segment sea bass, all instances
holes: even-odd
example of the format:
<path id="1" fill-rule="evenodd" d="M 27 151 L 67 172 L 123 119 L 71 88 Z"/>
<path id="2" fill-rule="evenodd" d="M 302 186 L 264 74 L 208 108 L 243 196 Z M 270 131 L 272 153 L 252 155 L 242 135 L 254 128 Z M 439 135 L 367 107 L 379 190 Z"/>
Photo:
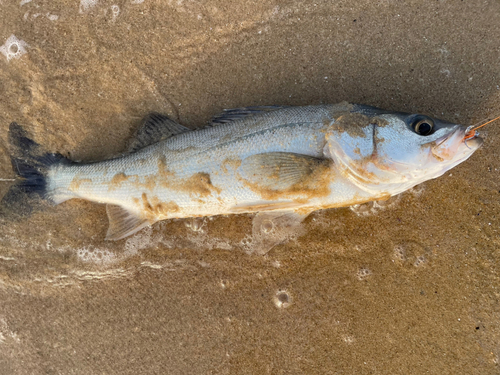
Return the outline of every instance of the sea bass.
<path id="1" fill-rule="evenodd" d="M 355 205 L 369 201 L 386 199 L 427 180 L 438 177 L 468 158 L 481 146 L 483 140 L 476 136 L 464 143 L 467 127 L 420 115 L 387 111 L 364 105 L 341 103 L 336 105 L 251 107 L 228 110 L 213 119 L 210 125 L 200 129 L 192 130 L 177 123 L 166 116 L 154 113 L 148 116 L 130 146 L 128 153 L 116 158 L 87 164 L 71 162 L 59 154 L 45 152 L 16 122 L 10 125 L 9 135 L 13 168 L 21 178 L 3 198 L 3 204 L 19 212 L 28 207 L 33 199 L 43 199 L 58 204 L 74 197 L 106 204 L 110 225 L 105 239 L 120 240 L 159 220 L 255 212 L 290 213 L 302 218 L 315 210 Z"/>

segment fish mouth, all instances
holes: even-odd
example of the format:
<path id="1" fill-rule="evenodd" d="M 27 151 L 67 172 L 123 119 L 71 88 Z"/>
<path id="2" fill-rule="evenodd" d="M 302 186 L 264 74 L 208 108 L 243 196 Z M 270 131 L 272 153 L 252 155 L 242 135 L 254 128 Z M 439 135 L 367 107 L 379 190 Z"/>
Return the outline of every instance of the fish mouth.
<path id="1" fill-rule="evenodd" d="M 477 136 L 467 140 L 465 138 L 467 131 L 467 127 L 463 126 L 459 126 L 456 130 L 438 139 L 431 143 L 431 152 L 434 157 L 440 161 L 462 160 L 468 157 L 483 144 L 483 139 Z"/>

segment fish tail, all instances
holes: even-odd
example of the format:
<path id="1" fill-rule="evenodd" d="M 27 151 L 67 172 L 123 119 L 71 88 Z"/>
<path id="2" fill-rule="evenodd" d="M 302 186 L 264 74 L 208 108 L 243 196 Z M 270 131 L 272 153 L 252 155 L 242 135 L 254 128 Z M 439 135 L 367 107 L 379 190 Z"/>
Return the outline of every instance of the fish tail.
<path id="1" fill-rule="evenodd" d="M 31 139 L 26 131 L 16 123 L 14 122 L 10 124 L 8 138 L 11 150 L 11 161 L 13 169 L 18 174 L 18 180 L 8 191 L 2 199 L 1 206 L 3 210 L 7 209 L 11 213 L 22 216 L 28 215 L 38 206 L 43 202 L 50 202 L 54 203 L 53 194 L 48 189 L 48 174 L 50 169 L 56 165 L 70 162 L 60 154 L 47 152 L 37 143 Z"/>

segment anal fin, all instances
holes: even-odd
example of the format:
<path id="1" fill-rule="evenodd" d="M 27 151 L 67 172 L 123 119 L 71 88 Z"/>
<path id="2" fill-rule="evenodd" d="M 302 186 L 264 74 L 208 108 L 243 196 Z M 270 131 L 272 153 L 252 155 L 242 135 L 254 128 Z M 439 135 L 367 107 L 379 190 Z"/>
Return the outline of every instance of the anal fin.
<path id="1" fill-rule="evenodd" d="M 117 205 L 107 204 L 106 209 L 109 221 L 109 226 L 105 240 L 118 240 L 131 235 L 137 232 L 150 224 L 148 220 L 139 217 L 135 214 Z"/>

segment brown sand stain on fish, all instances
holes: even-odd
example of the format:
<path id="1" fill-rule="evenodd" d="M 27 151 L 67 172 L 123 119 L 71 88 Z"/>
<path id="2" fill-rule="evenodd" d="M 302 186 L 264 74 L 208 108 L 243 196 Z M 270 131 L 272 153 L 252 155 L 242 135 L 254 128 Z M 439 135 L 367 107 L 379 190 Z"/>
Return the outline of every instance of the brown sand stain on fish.
<path id="1" fill-rule="evenodd" d="M 242 162 L 241 159 L 227 158 L 222 162 L 221 167 L 221 168 L 224 173 L 228 173 L 231 170 L 235 170 L 240 166 Z"/>
<path id="2" fill-rule="evenodd" d="M 157 173 L 155 173 L 143 176 L 135 175 L 128 176 L 129 178 L 133 178 L 132 185 L 136 188 L 140 190 L 146 190 L 152 192 L 159 185 L 165 187 L 170 188 L 171 182 L 175 177 L 175 173 L 168 170 L 166 164 L 166 160 L 165 156 L 161 156 L 158 160 L 157 165 L 158 168 Z M 141 164 L 147 161 L 144 159 L 140 159 Z"/>
<path id="3" fill-rule="evenodd" d="M 352 178 L 364 184 L 373 184 L 378 185 L 382 181 L 382 177 L 374 173 L 369 171 L 369 165 L 371 164 L 375 165 L 379 169 L 384 169 L 390 171 L 392 171 L 385 166 L 378 163 L 377 157 L 372 154 L 360 160 L 351 160 L 348 164 L 348 168 L 343 168 L 339 169 L 339 173 L 345 178 L 349 180 Z"/>
<path id="4" fill-rule="evenodd" d="M 444 158 L 440 156 L 433 152 L 429 153 L 437 160 L 440 162 L 444 162 L 445 160 Z M 423 146 L 422 148 L 424 148 Z"/>
<path id="5" fill-rule="evenodd" d="M 148 198 L 146 193 L 142 193 L 141 197 L 142 201 L 142 206 L 143 210 L 147 212 L 151 212 L 153 209 L 151 204 L 149 203 Z"/>
<path id="6" fill-rule="evenodd" d="M 88 178 L 84 178 L 74 177 L 69 186 L 69 190 L 73 191 L 77 191 L 80 189 L 82 184 L 90 184 L 93 182 L 92 179 Z"/>
<path id="7" fill-rule="evenodd" d="M 163 154 L 162 156 L 158 158 L 157 166 L 158 168 L 158 177 L 166 181 L 162 181 L 162 183 L 169 182 L 167 181 L 175 177 L 175 173 L 169 170 L 167 166 L 166 158 Z"/>
<path id="8" fill-rule="evenodd" d="M 295 201 L 288 202 L 272 201 L 249 205 L 240 205 L 232 207 L 230 211 L 234 213 L 247 213 L 251 212 L 274 211 L 290 210 L 302 215 L 307 215 L 318 210 L 324 210 L 334 208 L 338 208 L 362 204 L 373 201 L 383 201 L 387 200 L 392 196 L 388 193 L 382 192 L 380 196 L 375 198 L 362 196 L 357 193 L 356 192 L 350 201 L 337 204 L 332 204 L 314 205 L 306 206 L 307 200 L 300 199 Z"/>
<path id="9" fill-rule="evenodd" d="M 129 179 L 129 175 L 128 177 L 124 172 L 115 174 L 109 183 L 109 185 L 108 190 L 111 191 L 115 190 L 121 187 L 121 184 Z"/>
<path id="10" fill-rule="evenodd" d="M 221 193 L 221 189 L 212 185 L 211 179 L 209 174 L 204 172 L 200 172 L 194 174 L 190 177 L 182 181 L 178 185 L 178 190 L 182 191 L 187 192 L 192 196 L 193 195 L 201 197 L 205 197 L 212 194 L 212 192 Z"/>
<path id="11" fill-rule="evenodd" d="M 341 113 L 347 114 L 352 112 L 355 108 L 353 104 L 346 101 L 342 101 L 342 102 L 336 104 L 332 106 L 331 107 L 329 111 L 329 118 L 333 118 L 337 116 L 340 112 Z"/>
<path id="12" fill-rule="evenodd" d="M 373 134 L 374 140 L 374 144 L 375 148 L 382 143 L 385 142 L 385 138 L 379 136 L 377 129 L 379 127 L 383 127 L 389 124 L 388 123 L 386 120 L 384 120 L 379 118 L 375 118 L 376 121 L 378 121 L 373 123 L 377 125 L 376 126 L 374 129 L 374 136 Z"/>
<path id="13" fill-rule="evenodd" d="M 334 122 L 338 119 L 343 116 L 350 115 L 355 108 L 353 104 L 345 101 L 344 101 L 330 107 L 326 116 L 322 121 L 323 125 L 328 128 Z"/>
<path id="14" fill-rule="evenodd" d="M 198 197 L 206 197 L 214 192 L 218 193 L 222 192 L 220 188 L 214 186 L 211 181 L 210 174 L 205 172 L 201 172 L 195 173 L 189 177 L 185 178 L 179 178 L 173 171 L 168 170 L 165 157 L 160 157 L 158 161 L 158 177 L 161 178 L 160 182 L 163 187 L 175 191 L 188 193 L 191 196 Z"/>
<path id="15" fill-rule="evenodd" d="M 152 206 L 152 213 L 153 213 L 158 217 L 170 217 L 171 215 L 180 211 L 180 207 L 174 201 L 162 202 L 157 196 L 153 196 L 150 201 L 151 201 L 150 205 Z"/>
<path id="16" fill-rule="evenodd" d="M 265 203 L 246 205 L 241 205 L 235 206 L 230 209 L 231 212 L 236 213 L 258 212 L 263 211 L 287 210 L 295 209 L 301 205 L 295 202 L 274 202 L 270 201 Z"/>
<path id="17" fill-rule="evenodd" d="M 242 179 L 246 186 L 266 200 L 272 201 L 284 199 L 292 199 L 297 203 L 306 203 L 310 198 L 327 197 L 330 193 L 330 184 L 334 178 L 334 170 L 331 168 L 333 163 L 330 159 L 319 159 L 311 169 L 310 173 L 305 175 L 300 182 L 294 184 L 287 188 L 276 190 L 260 184 L 251 182 L 245 179 Z M 277 181 L 281 175 L 280 166 L 277 166 L 274 174 L 268 177 Z"/>
<path id="18" fill-rule="evenodd" d="M 183 192 L 188 194 L 192 197 L 197 198 L 207 197 L 213 193 L 219 194 L 222 190 L 212 184 L 210 174 L 205 172 L 199 172 L 185 178 L 180 177 L 175 173 L 171 171 L 167 168 L 166 158 L 163 156 L 158 159 L 157 165 L 158 167 L 157 173 L 144 176 L 140 176 L 136 175 L 128 176 L 123 173 L 116 174 L 110 182 L 110 190 L 119 188 L 120 184 L 133 178 L 132 184 L 136 189 L 152 192 L 159 186 L 177 192 Z"/>
<path id="19" fill-rule="evenodd" d="M 179 206 L 173 201 L 163 202 L 156 196 L 152 196 L 150 199 L 146 193 L 142 193 L 140 200 L 136 198 L 134 200 L 135 203 L 139 205 L 144 215 L 150 222 L 154 222 L 166 218 L 171 217 L 171 215 L 180 211 Z"/>
<path id="20" fill-rule="evenodd" d="M 381 192 L 379 197 L 375 197 L 371 196 L 371 197 L 362 196 L 357 193 L 354 194 L 353 198 L 348 201 L 342 203 L 334 204 L 330 203 L 326 204 L 311 206 L 302 206 L 294 210 L 296 212 L 303 215 L 307 215 L 315 211 L 320 210 L 325 210 L 335 208 L 342 208 L 362 204 L 375 201 L 383 201 L 387 200 L 392 196 L 386 192 Z"/>
<path id="21" fill-rule="evenodd" d="M 358 113 L 345 113 L 338 116 L 333 124 L 331 124 L 331 130 L 341 133 L 345 132 L 352 137 L 366 138 L 365 127 L 376 125 L 382 127 L 389 125 L 388 121 L 382 118 L 376 116 L 371 118 L 365 115 Z"/>
<path id="22" fill-rule="evenodd" d="M 186 178 L 181 178 L 177 177 L 165 181 L 161 181 L 161 185 L 165 188 L 176 192 L 187 193 L 190 197 L 195 198 L 203 198 L 208 196 L 214 193 L 220 194 L 221 189 L 213 185 L 211 181 L 210 174 L 205 172 L 198 172 Z"/>

